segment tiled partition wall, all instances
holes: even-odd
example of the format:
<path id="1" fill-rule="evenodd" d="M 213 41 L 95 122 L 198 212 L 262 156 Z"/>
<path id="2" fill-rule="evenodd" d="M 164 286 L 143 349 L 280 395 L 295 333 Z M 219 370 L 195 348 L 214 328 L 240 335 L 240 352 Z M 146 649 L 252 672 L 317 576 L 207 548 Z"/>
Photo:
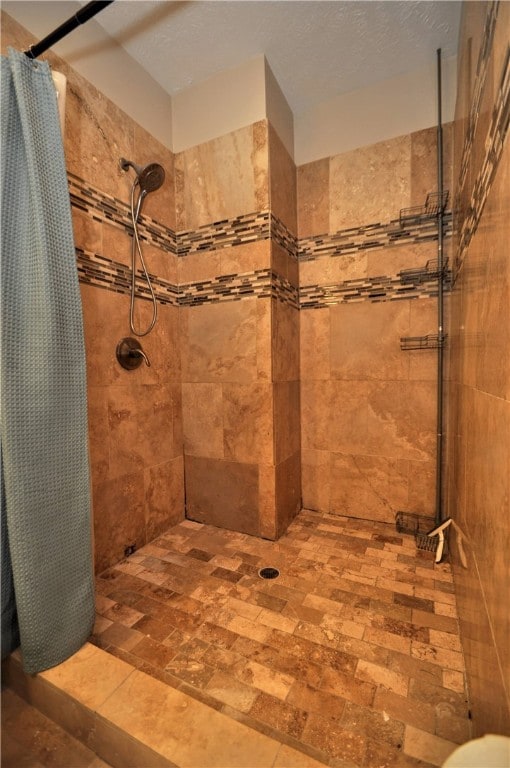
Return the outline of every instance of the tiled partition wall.
<path id="1" fill-rule="evenodd" d="M 298 168 L 298 224 L 300 269 L 302 481 L 303 505 L 307 508 L 393 523 L 397 510 L 433 515 L 434 507 L 436 427 L 436 350 L 401 351 L 399 338 L 437 334 L 437 279 L 405 281 L 399 273 L 403 270 L 424 267 L 429 260 L 437 259 L 437 219 L 424 216 L 400 226 L 400 209 L 424 205 L 428 192 L 436 192 L 436 129 L 429 129 L 303 165 Z M 446 189 L 448 188 L 451 126 L 444 128 Z M 446 244 L 450 243 L 451 216 L 446 217 Z"/>
<path id="2" fill-rule="evenodd" d="M 295 168 L 269 123 L 264 120 L 176 154 L 176 197 L 179 261 L 184 442 L 187 514 L 191 519 L 274 539 L 299 509 L 300 504 L 297 263 L 295 249 Z"/>
<path id="3" fill-rule="evenodd" d="M 67 76 L 65 144 L 84 317 L 87 365 L 90 449 L 96 570 L 100 571 L 123 558 L 126 547 L 144 545 L 165 528 L 183 518 L 184 503 L 180 383 L 180 352 L 178 344 L 178 310 L 176 306 L 177 263 L 175 236 L 174 168 L 172 154 L 59 58 L 48 53 L 50 65 Z M 129 289 L 131 234 L 128 203 L 133 174 L 125 174 L 118 169 L 121 155 L 140 164 L 160 162 L 167 174 L 164 186 L 147 198 L 140 228 L 149 271 L 155 276 L 159 315 L 156 327 L 141 343 L 152 364 L 129 372 L 120 367 L 114 354 L 121 338 L 129 335 Z M 35 40 L 8 15 L 2 13 L 2 52 L 8 44 L 23 50 Z M 136 311 L 137 324 L 147 323 L 151 318 L 149 301 L 138 301 Z"/>
<path id="4" fill-rule="evenodd" d="M 454 127 L 454 279 L 451 320 L 451 379 L 449 383 L 448 512 L 457 525 L 451 539 L 455 583 L 475 735 L 487 732 L 510 734 L 510 625 L 509 620 L 510 588 L 510 356 L 510 151 L 508 133 L 510 106 L 510 3 L 473 2 L 464 4 L 459 53 L 458 99 Z"/>

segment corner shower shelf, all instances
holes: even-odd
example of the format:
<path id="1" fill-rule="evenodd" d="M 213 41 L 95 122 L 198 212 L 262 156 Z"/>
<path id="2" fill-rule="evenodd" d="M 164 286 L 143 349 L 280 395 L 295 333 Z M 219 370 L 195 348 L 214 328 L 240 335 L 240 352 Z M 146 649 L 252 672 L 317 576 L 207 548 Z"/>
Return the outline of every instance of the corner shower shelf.
<path id="1" fill-rule="evenodd" d="M 426 198 L 424 205 L 400 209 L 399 219 L 400 225 L 402 227 L 420 223 L 424 219 L 437 217 L 440 213 L 444 213 L 447 205 L 449 194 L 449 190 L 444 190 L 441 196 L 439 193 L 429 193 Z"/>
<path id="2" fill-rule="evenodd" d="M 429 334 L 429 335 L 413 337 L 401 337 L 400 342 L 401 350 L 404 351 L 431 349 L 437 349 L 444 346 L 446 341 L 447 335 L 445 334 Z"/>
<path id="3" fill-rule="evenodd" d="M 447 276 L 448 259 L 446 257 L 443 261 L 442 270 L 440 270 L 439 261 L 438 259 L 432 259 L 427 261 L 425 265 L 426 266 L 401 270 L 398 274 L 402 283 L 420 283 Z"/>
<path id="4" fill-rule="evenodd" d="M 418 549 L 435 552 L 437 548 L 439 540 L 439 535 L 428 536 L 428 531 L 434 530 L 435 524 L 434 518 L 428 517 L 413 513 L 403 512 L 397 512 L 395 519 L 397 533 L 411 534 L 415 536 L 416 545 Z"/>

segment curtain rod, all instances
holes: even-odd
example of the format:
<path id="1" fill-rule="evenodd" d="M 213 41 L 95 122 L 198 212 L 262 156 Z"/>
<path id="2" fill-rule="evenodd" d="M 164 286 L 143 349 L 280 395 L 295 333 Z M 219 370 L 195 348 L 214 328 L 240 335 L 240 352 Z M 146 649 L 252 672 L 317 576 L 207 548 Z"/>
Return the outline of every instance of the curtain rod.
<path id="1" fill-rule="evenodd" d="M 24 52 L 26 56 L 32 59 L 36 58 L 45 51 L 79 26 L 83 24 L 113 2 L 115 0 L 92 0 L 83 7 L 73 16 L 48 35 L 38 43 L 30 46 L 28 50 Z"/>

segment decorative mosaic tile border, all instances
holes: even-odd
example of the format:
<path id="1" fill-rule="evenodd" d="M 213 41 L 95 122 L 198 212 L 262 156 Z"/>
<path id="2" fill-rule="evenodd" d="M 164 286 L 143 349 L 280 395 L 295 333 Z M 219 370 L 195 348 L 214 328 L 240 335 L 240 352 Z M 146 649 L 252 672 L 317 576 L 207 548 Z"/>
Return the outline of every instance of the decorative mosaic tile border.
<path id="1" fill-rule="evenodd" d="M 437 241 L 437 217 L 423 216 L 419 222 L 410 226 L 401 227 L 399 220 L 393 220 L 385 224 L 377 223 L 357 228 L 352 228 L 341 230 L 335 233 L 299 239 L 299 261 L 308 261 L 324 256 L 332 257 L 356 253 L 371 249 L 385 248 L 390 246 Z M 452 212 L 447 212 L 444 217 L 444 237 L 450 237 L 452 233 Z"/>
<path id="2" fill-rule="evenodd" d="M 459 189 L 463 188 L 466 179 L 472 147 L 476 131 L 482 98 L 485 86 L 489 60 L 491 54 L 497 17 L 499 1 L 488 2 L 487 12 L 479 55 L 477 64 L 473 94 L 462 154 L 459 178 Z"/>
<path id="3" fill-rule="evenodd" d="M 182 256 L 203 251 L 210 251 L 262 240 L 268 240 L 270 236 L 270 216 L 269 211 L 263 211 L 243 215 L 203 226 L 195 230 L 185 230 L 177 233 L 177 255 Z"/>
<path id="4" fill-rule="evenodd" d="M 489 193 L 498 168 L 510 122 L 510 43 L 506 50 L 500 78 L 500 83 L 494 105 L 490 124 L 485 142 L 485 156 L 471 192 L 469 209 L 465 212 L 459 237 L 459 244 L 453 267 L 453 280 L 455 280 L 461 267 L 470 242 L 477 229 Z"/>
<path id="5" fill-rule="evenodd" d="M 322 308 L 337 304 L 367 302 L 365 301 L 376 302 L 431 298 L 437 296 L 437 279 L 425 280 L 419 280 L 415 282 L 403 281 L 398 275 L 393 277 L 389 276 L 382 276 L 349 280 L 325 286 L 313 285 L 300 287 L 300 310 L 307 309 Z M 449 291 L 449 282 L 446 281 L 444 288 Z"/>
<path id="6" fill-rule="evenodd" d="M 298 240 L 285 225 L 285 224 L 271 212 L 271 238 L 278 244 L 285 249 L 287 253 L 292 259 L 297 260 L 298 258 Z"/>
<path id="7" fill-rule="evenodd" d="M 334 257 L 397 245 L 437 241 L 437 220 L 426 216 L 409 226 L 401 227 L 399 220 L 342 230 L 334 233 L 298 240 L 280 220 L 268 211 L 262 211 L 211 224 L 192 231 L 175 232 L 146 217 L 141 217 L 140 237 L 167 252 L 180 256 L 209 251 L 272 238 L 283 247 L 291 258 L 306 261 L 327 257 Z M 399 277 L 384 276 L 350 281 L 328 286 L 307 285 L 299 291 L 281 276 L 269 269 L 227 275 L 177 286 L 151 274 L 151 279 L 157 300 L 161 303 L 176 306 L 191 306 L 252 298 L 275 298 L 297 309 L 316 308 L 342 302 L 383 301 L 432 296 L 438 291 L 434 281 L 402 282 Z M 117 198 L 103 194 L 70 173 L 71 204 L 85 211 L 95 220 L 112 223 L 132 233 L 129 207 Z M 130 293 L 130 269 L 125 265 L 98 254 L 76 248 L 80 282 L 122 293 Z M 137 281 L 137 295 L 143 298 L 151 297 L 140 270 Z M 445 236 L 451 236 L 451 213 L 445 215 Z"/>
<path id="8" fill-rule="evenodd" d="M 180 287 L 179 304 L 183 306 L 196 306 L 208 303 L 217 303 L 221 301 L 239 300 L 243 298 L 271 298 L 272 292 L 271 269 L 265 269 L 247 273 L 226 275 L 199 282 L 191 283 Z"/>
<path id="9" fill-rule="evenodd" d="M 131 269 L 122 263 L 116 262 L 104 256 L 76 248 L 77 268 L 80 283 L 91 285 L 119 293 L 130 295 L 131 285 Z M 175 306 L 179 305 L 180 292 L 178 287 L 149 273 L 154 292 L 158 302 Z M 138 297 L 150 299 L 150 292 L 141 272 L 137 271 L 136 293 Z"/>
<path id="10" fill-rule="evenodd" d="M 174 306 L 195 306 L 252 298 L 273 298 L 289 304 L 299 310 L 299 302 L 298 289 L 268 268 L 247 273 L 241 273 L 221 276 L 213 279 L 178 286 L 150 274 L 151 281 L 156 298 L 159 303 Z M 76 248 L 77 266 L 79 281 L 84 284 L 90 285 L 126 295 L 130 295 L 131 285 L 131 272 L 129 267 L 104 256 Z M 150 293 L 141 271 L 137 272 L 136 297 L 150 300 Z"/>
<path id="11" fill-rule="evenodd" d="M 72 206 L 83 211 L 95 220 L 115 225 L 132 233 L 133 230 L 129 205 L 117 198 L 102 192 L 78 177 L 68 172 L 68 179 L 71 202 Z M 164 251 L 177 254 L 177 241 L 175 232 L 169 228 L 162 225 L 151 218 L 142 214 L 139 223 L 139 233 L 140 239 L 149 242 Z"/>

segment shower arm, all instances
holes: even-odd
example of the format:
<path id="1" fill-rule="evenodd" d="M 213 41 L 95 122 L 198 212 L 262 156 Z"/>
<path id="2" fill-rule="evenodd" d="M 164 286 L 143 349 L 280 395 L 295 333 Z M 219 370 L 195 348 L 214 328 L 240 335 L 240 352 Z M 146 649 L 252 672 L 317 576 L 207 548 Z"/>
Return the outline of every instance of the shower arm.
<path id="1" fill-rule="evenodd" d="M 34 59 L 47 50 L 54 44 L 62 39 L 79 26 L 85 23 L 109 5 L 115 0 L 92 0 L 79 10 L 76 14 L 50 33 L 38 43 L 30 46 L 24 53 L 28 58 Z"/>

